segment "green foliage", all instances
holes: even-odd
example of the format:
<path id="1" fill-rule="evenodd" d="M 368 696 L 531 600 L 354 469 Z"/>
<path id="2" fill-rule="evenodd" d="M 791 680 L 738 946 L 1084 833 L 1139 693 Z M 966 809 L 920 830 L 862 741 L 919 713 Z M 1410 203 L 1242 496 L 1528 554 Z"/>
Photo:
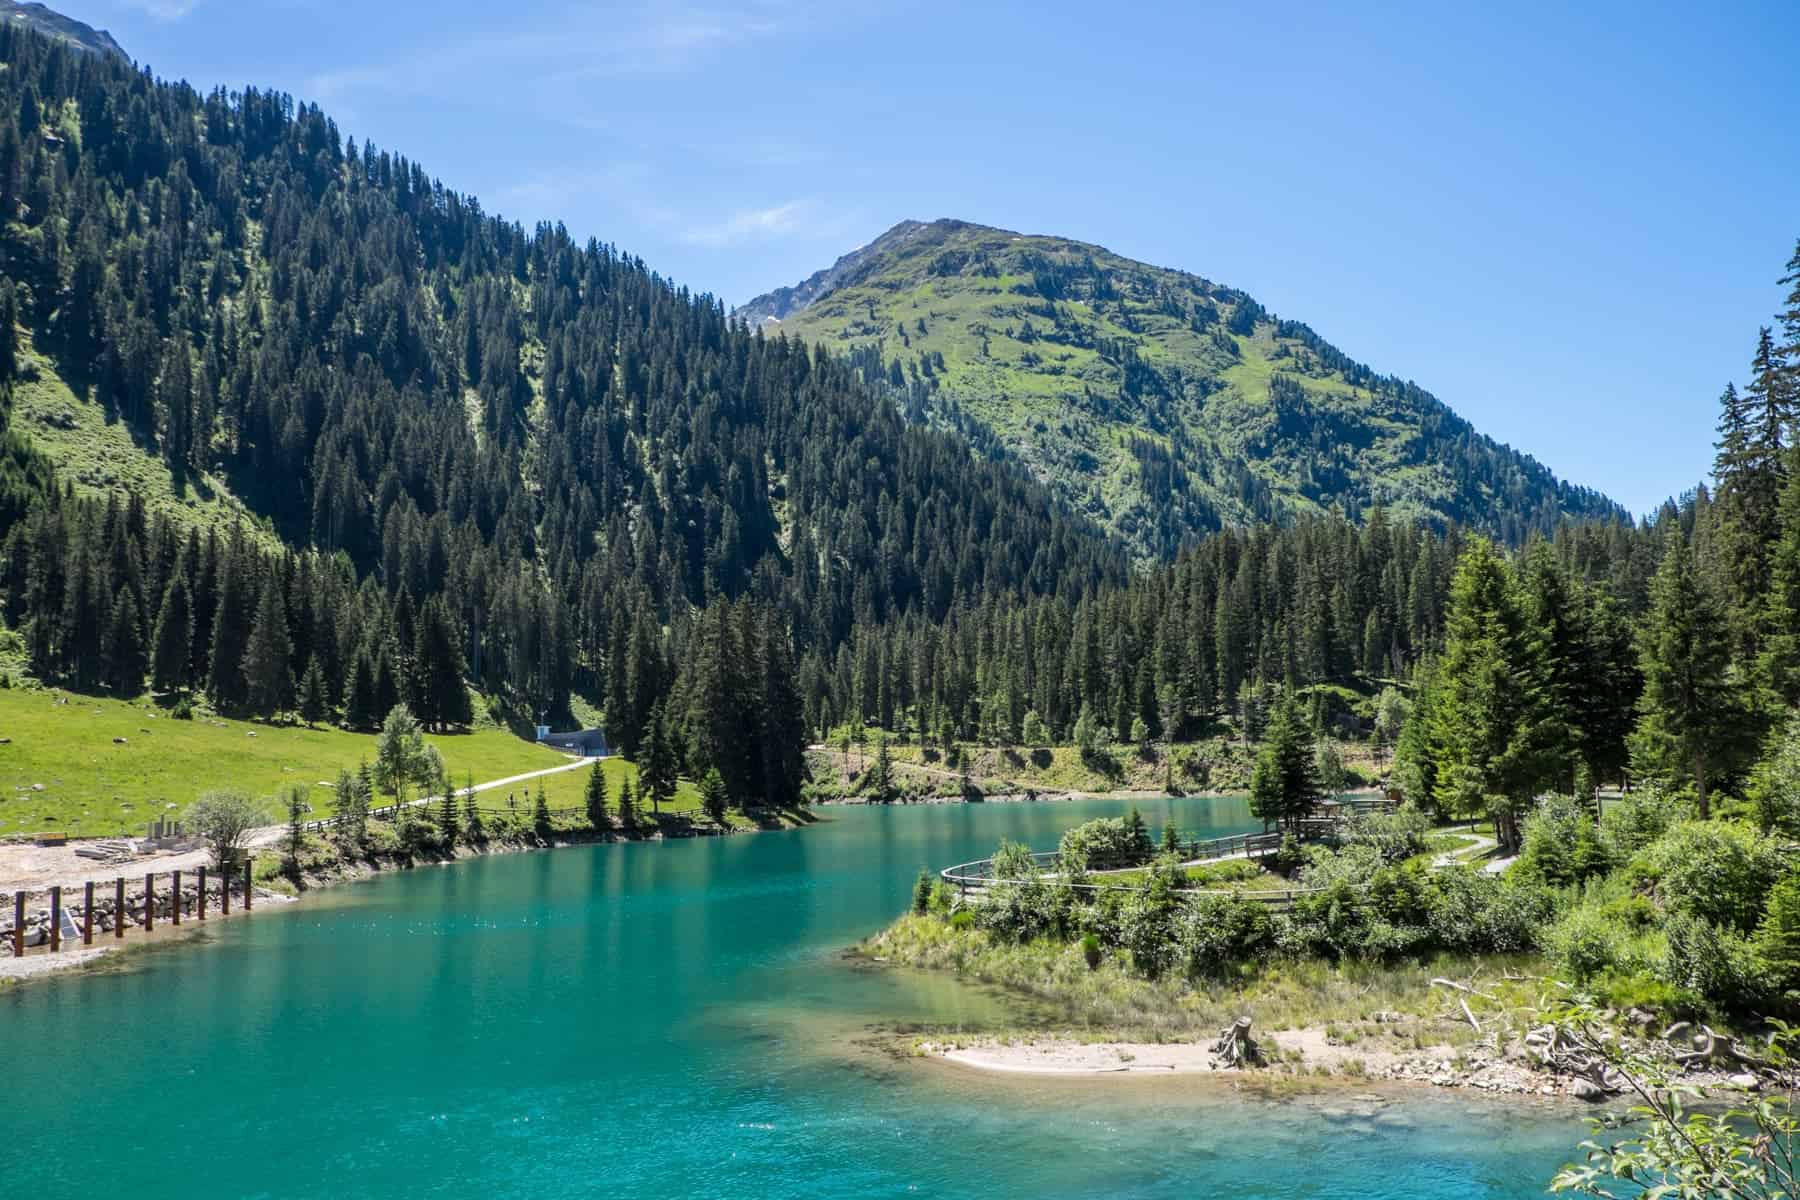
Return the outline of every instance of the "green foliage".
<path id="1" fill-rule="evenodd" d="M 722 774 L 715 768 L 709 768 L 700 783 L 701 808 L 715 824 L 724 824 L 730 804 L 730 797 L 727 784 Z"/>
<path id="2" fill-rule="evenodd" d="M 608 792 L 603 760 L 596 758 L 590 771 L 584 792 L 584 807 L 589 823 L 597 830 L 605 830 L 608 826 Z"/>
<path id="3" fill-rule="evenodd" d="M 912 900 L 912 911 L 918 915 L 925 915 L 931 907 L 933 878 L 928 870 L 922 868 L 915 882 Z"/>
<path id="4" fill-rule="evenodd" d="M 1778 832 L 1789 837 L 1800 835 L 1800 712 L 1791 712 L 1783 725 L 1773 731 L 1766 742 L 1763 755 L 1752 774 L 1748 793 L 1763 832 Z"/>
<path id="5" fill-rule="evenodd" d="M 1779 849 L 1750 829 L 1733 823 L 1688 821 L 1676 824 L 1632 861 L 1632 870 L 1652 887 L 1657 898 L 1667 912 L 1692 916 L 1715 925 L 1747 932 L 1756 925 L 1770 890 L 1788 867 Z"/>
<path id="6" fill-rule="evenodd" d="M 1577 883 L 1606 872 L 1612 864 L 1593 813 L 1574 796 L 1552 795 L 1543 798 L 1526 819 L 1518 868 L 1553 886 Z"/>
<path id="7" fill-rule="evenodd" d="M 1322 796 L 1312 741 L 1302 722 L 1297 702 L 1291 694 L 1283 697 L 1276 709 L 1252 775 L 1250 794 L 1251 814 L 1266 823 L 1292 826 L 1313 812 Z"/>
<path id="8" fill-rule="evenodd" d="M 1755 978 L 1760 989 L 1787 1012 L 1796 1010 L 1796 992 L 1800 992 L 1800 877 L 1790 875 L 1776 884 L 1769 894 L 1764 915 L 1751 940 L 1750 948 Z"/>
<path id="9" fill-rule="evenodd" d="M 1071 507 L 1088 506 L 1143 559 L 1172 553 L 1196 533 L 1342 507 L 1361 512 L 1373 490 L 1391 495 L 1403 511 L 1436 521 L 1478 525 L 1512 538 L 1556 508 L 1600 517 L 1614 511 L 1602 498 L 1557 484 L 1544 468 L 1477 436 L 1416 386 L 1373 375 L 1298 323 L 1276 321 L 1251 298 L 1177 271 L 1156 268 L 1065 238 L 1017 234 L 958 221 L 904 222 L 839 264 L 801 307 L 780 292 L 751 301 L 739 313 L 753 322 L 778 316 L 784 334 L 850 351 L 866 378 L 932 423 L 960 429 L 979 444 L 1001 445 L 1044 476 Z M 1334 447 L 1329 472 L 1315 462 L 1314 444 Z"/>
<path id="10" fill-rule="evenodd" d="M 1061 863 L 1078 870 L 1111 870 L 1142 865 L 1148 862 L 1153 852 L 1146 829 L 1135 828 L 1126 818 L 1097 818 L 1065 831 L 1059 842 L 1059 859 Z"/>
<path id="11" fill-rule="evenodd" d="M 184 814 L 184 824 L 212 845 L 216 867 L 222 869 L 234 862 L 249 832 L 265 821 L 264 806 L 241 791 L 217 790 L 204 793 Z"/>

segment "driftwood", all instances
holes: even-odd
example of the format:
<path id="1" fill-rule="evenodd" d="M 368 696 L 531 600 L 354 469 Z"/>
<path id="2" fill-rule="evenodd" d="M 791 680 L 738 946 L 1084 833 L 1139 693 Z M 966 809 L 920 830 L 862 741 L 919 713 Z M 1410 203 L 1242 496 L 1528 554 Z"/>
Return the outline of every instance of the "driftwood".
<path id="1" fill-rule="evenodd" d="M 1618 1094 L 1627 1086 L 1627 1079 L 1601 1056 L 1585 1048 L 1566 1028 L 1556 1025 L 1546 1025 L 1528 1032 L 1524 1039 L 1527 1052 L 1543 1066 L 1557 1073 L 1584 1080 L 1605 1094 Z"/>
<path id="2" fill-rule="evenodd" d="M 1673 1053 L 1674 1061 L 1685 1067 L 1702 1064 L 1738 1063 L 1754 1071 L 1766 1069 L 1767 1065 L 1760 1056 L 1749 1051 L 1736 1038 L 1727 1038 L 1703 1024 L 1691 1040 L 1692 1049 Z"/>
<path id="3" fill-rule="evenodd" d="M 1488 992 L 1483 992 L 1468 984 L 1464 984 L 1441 977 L 1434 977 L 1429 982 L 1431 986 L 1441 986 L 1450 988 L 1475 996 L 1492 1001 L 1498 1002 L 1498 998 Z"/>
<path id="4" fill-rule="evenodd" d="M 1222 1030 L 1212 1048 L 1212 1054 L 1215 1066 L 1239 1068 L 1257 1065 L 1262 1062 L 1260 1049 L 1251 1035 L 1251 1017 L 1242 1016 Z"/>

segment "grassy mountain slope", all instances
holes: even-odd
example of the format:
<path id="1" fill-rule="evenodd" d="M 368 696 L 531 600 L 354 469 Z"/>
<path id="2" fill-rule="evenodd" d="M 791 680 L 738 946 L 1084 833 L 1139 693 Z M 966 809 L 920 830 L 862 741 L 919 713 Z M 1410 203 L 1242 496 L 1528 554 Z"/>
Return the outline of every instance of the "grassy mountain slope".
<path id="1" fill-rule="evenodd" d="M 116 55 L 129 61 L 130 57 L 110 34 L 57 12 L 40 3 L 27 3 L 20 0 L 0 0 L 0 21 L 14 23 L 31 29 L 72 47 L 96 53 Z"/>
<path id="2" fill-rule="evenodd" d="M 866 374 L 880 373 L 905 394 L 914 416 L 961 428 L 979 443 L 1024 461 L 1073 505 L 1124 536 L 1141 556 L 1166 555 L 1199 531 L 1334 507 L 1358 514 L 1377 504 L 1414 516 L 1475 524 L 1512 539 L 1565 515 L 1610 516 L 1619 510 L 1601 495 L 1564 484 L 1536 461 L 1480 435 L 1430 394 L 1353 362 L 1300 323 L 1278 321 L 1244 294 L 1193 275 L 1138 263 L 1085 243 L 942 220 L 904 223 L 800 284 L 762 296 L 736 311 L 747 322 L 858 353 Z"/>

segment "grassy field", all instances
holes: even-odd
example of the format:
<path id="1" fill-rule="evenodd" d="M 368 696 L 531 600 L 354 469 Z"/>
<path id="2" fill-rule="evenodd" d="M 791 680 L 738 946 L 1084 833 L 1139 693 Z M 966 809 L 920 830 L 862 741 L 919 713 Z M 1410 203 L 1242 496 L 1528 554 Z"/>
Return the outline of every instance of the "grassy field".
<path id="1" fill-rule="evenodd" d="M 0 837 L 53 830 L 81 836 L 141 833 L 150 819 L 184 809 L 205 790 L 229 787 L 269 796 L 288 783 L 316 785 L 374 755 L 375 736 L 334 729 L 268 725 L 203 718 L 176 720 L 152 705 L 86 697 L 58 690 L 0 690 L 0 767 Z M 432 737 L 456 782 L 471 774 L 479 782 L 567 763 L 567 755 L 521 740 L 501 728 Z M 330 796 L 313 796 L 314 809 L 329 811 Z M 575 771 L 554 786 L 579 789 Z"/>

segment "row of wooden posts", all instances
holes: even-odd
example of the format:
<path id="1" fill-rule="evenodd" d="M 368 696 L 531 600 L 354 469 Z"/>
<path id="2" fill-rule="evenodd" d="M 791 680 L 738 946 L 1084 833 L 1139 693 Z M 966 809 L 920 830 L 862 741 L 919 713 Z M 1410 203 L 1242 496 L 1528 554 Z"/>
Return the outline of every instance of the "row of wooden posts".
<path id="1" fill-rule="evenodd" d="M 63 886 L 50 887 L 50 916 L 47 946 L 51 952 L 62 950 Z M 17 958 L 25 955 L 27 891 L 19 890 L 14 896 L 13 953 Z M 84 886 L 84 903 L 81 926 L 81 942 L 85 946 L 94 944 L 96 882 L 89 880 Z M 127 922 L 126 878 L 120 877 L 115 880 L 114 938 L 123 939 Z M 153 932 L 156 919 L 156 875 L 150 872 L 145 877 L 143 931 Z M 171 872 L 171 893 L 173 900 L 170 923 L 178 927 L 182 922 L 182 870 Z M 204 922 L 208 916 L 208 869 L 203 866 L 197 869 L 198 896 L 196 919 Z M 233 873 L 228 866 L 222 873 L 220 916 L 230 915 Z M 242 900 L 243 911 L 252 911 L 254 887 L 246 870 Z"/>

